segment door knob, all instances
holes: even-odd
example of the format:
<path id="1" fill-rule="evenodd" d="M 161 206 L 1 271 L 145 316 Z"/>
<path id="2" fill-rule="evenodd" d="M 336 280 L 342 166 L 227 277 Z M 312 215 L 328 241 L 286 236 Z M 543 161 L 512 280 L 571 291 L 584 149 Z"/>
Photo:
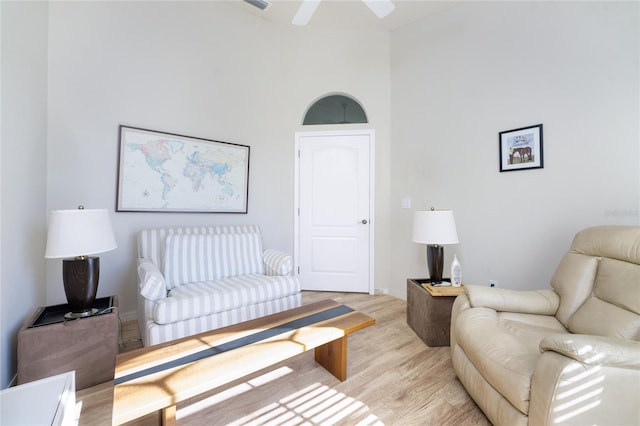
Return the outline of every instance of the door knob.
<path id="1" fill-rule="evenodd" d="M 369 222 L 365 219 L 364 219 L 360 222 L 363 224 L 367 224 Z"/>

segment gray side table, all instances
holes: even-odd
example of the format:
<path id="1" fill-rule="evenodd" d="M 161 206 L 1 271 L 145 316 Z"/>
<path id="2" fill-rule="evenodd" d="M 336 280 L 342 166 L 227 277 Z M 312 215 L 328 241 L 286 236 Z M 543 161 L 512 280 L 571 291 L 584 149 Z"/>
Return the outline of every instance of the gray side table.
<path id="1" fill-rule="evenodd" d="M 108 307 L 98 306 L 103 314 L 67 321 L 59 320 L 68 310 L 68 305 L 60 305 L 38 309 L 23 325 L 18 334 L 18 383 L 21 384 L 35 380 L 75 370 L 75 387 L 79 390 L 114 379 L 115 359 L 118 352 L 118 337 L 119 333 L 117 307 L 117 296 L 110 296 L 106 302 Z M 99 299 L 96 303 L 105 301 Z"/>
<path id="2" fill-rule="evenodd" d="M 464 287 L 433 287 L 428 279 L 407 279 L 407 323 L 418 336 L 430 347 L 449 345 L 450 335 L 451 312 L 455 298 L 464 291 Z"/>

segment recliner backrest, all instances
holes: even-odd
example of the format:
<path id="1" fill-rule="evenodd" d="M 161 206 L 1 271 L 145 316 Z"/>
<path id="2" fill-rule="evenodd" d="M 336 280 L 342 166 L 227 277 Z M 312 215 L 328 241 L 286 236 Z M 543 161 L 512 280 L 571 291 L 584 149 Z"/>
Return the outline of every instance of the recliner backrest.
<path id="1" fill-rule="evenodd" d="M 640 227 L 624 226 L 599 226 L 580 231 L 575 237 L 569 251 L 562 260 L 552 279 L 551 285 L 560 297 L 560 306 L 555 317 L 564 324 L 572 333 L 597 335 L 615 337 L 632 340 L 640 340 Z"/>

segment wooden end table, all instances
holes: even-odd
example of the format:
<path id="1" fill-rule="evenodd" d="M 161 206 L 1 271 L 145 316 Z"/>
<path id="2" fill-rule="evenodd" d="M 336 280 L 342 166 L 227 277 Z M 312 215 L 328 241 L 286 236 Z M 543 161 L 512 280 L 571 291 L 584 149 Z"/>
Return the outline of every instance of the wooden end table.
<path id="1" fill-rule="evenodd" d="M 79 390 L 114 379 L 115 360 L 118 353 L 118 329 L 117 296 L 96 299 L 93 306 L 102 313 L 88 317 L 65 321 L 64 314 L 70 310 L 67 304 L 38 308 L 34 313 L 23 325 L 18 333 L 18 383 L 20 384 L 75 370 L 75 387 Z"/>
<path id="2" fill-rule="evenodd" d="M 448 346 L 450 341 L 450 332 L 451 314 L 453 303 L 456 297 L 464 291 L 464 287 L 444 287 L 432 286 L 429 279 L 407 279 L 407 323 L 418 336 L 430 347 L 441 346 Z"/>

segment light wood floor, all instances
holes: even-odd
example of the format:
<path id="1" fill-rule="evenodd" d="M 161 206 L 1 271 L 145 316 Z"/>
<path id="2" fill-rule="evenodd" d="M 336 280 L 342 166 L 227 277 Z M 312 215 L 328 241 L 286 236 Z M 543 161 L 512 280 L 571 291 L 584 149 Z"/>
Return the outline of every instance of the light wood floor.
<path id="1" fill-rule="evenodd" d="M 372 296 L 364 294 L 303 292 L 303 303 L 330 298 L 376 318 L 377 324 L 348 336 L 348 379 L 344 382 L 339 381 L 315 362 L 311 351 L 183 404 L 178 405 L 178 425 L 366 425 L 490 425 L 488 420 L 470 398 L 454 374 L 450 359 L 449 347 L 428 348 L 406 324 L 406 302 L 393 297 L 381 295 Z M 82 405 L 79 426 L 111 425 L 111 418 L 113 385 L 110 382 L 77 392 L 76 399 Z M 123 351 L 132 350 L 141 346 L 135 321 L 122 325 Z M 143 418 L 131 425 L 155 425 L 154 418 Z"/>

